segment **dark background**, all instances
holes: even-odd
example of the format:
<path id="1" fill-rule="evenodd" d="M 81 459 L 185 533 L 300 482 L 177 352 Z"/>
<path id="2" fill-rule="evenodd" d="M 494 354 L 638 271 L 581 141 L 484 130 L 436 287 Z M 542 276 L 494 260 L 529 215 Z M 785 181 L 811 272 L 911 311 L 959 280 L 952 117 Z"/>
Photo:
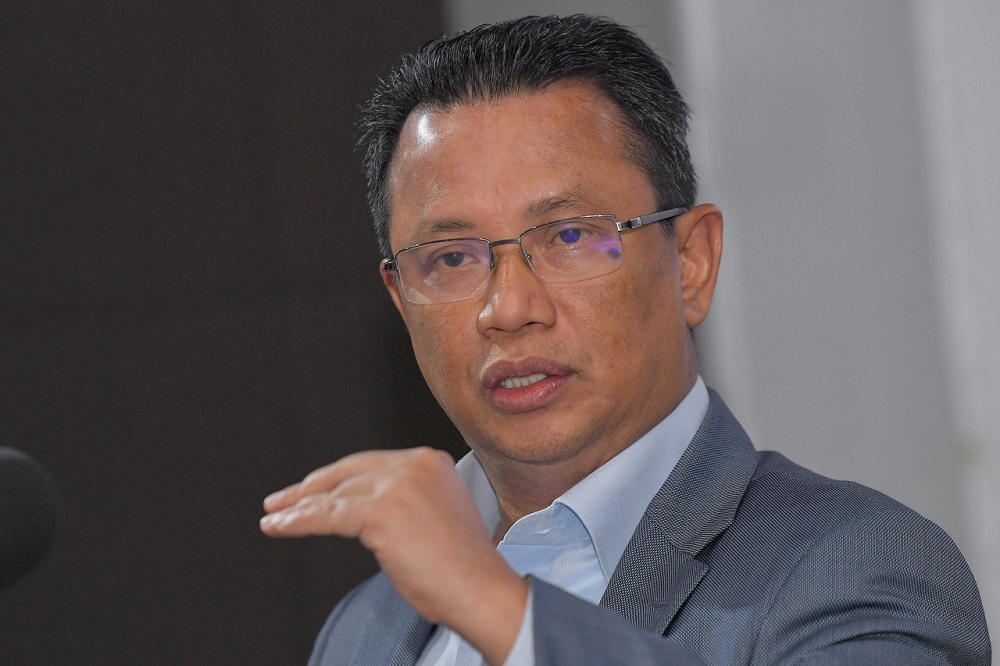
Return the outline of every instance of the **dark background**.
<path id="1" fill-rule="evenodd" d="M 351 450 L 427 443 L 458 450 L 459 439 L 420 380 L 403 327 L 382 287 L 358 159 L 352 151 L 355 109 L 398 56 L 442 32 L 441 13 L 435 2 L 298 3 L 137 1 L 0 3 L 0 445 L 30 452 L 53 474 L 64 496 L 67 523 L 52 555 L 37 571 L 0 597 L 0 664 L 303 663 L 326 614 L 346 591 L 376 567 L 356 543 L 337 539 L 270 541 L 257 528 L 262 497 Z"/>

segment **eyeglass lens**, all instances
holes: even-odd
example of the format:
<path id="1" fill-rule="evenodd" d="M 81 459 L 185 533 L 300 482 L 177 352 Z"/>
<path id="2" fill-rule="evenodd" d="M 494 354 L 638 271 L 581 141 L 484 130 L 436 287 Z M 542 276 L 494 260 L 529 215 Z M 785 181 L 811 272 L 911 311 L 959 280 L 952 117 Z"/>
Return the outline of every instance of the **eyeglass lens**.
<path id="1" fill-rule="evenodd" d="M 590 216 L 550 223 L 531 229 L 520 236 L 521 248 L 532 269 L 541 280 L 552 283 L 574 282 L 600 276 L 616 270 L 622 262 L 620 237 L 614 216 Z M 492 269 L 490 244 L 482 239 L 455 239 L 425 244 L 399 252 L 397 259 L 401 286 L 407 300 L 415 304 L 439 303 L 463 300 L 478 295 L 487 283 Z"/>

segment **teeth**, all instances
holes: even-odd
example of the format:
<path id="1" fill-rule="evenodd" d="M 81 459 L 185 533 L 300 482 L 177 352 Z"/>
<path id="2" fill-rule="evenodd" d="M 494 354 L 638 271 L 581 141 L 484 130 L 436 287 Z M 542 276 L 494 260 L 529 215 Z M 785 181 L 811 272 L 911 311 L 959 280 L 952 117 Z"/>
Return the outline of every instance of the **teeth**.
<path id="1" fill-rule="evenodd" d="M 547 377 L 547 374 L 536 373 L 525 377 L 514 377 L 505 379 L 500 382 L 501 386 L 508 389 L 515 388 L 523 388 L 531 385 Z"/>

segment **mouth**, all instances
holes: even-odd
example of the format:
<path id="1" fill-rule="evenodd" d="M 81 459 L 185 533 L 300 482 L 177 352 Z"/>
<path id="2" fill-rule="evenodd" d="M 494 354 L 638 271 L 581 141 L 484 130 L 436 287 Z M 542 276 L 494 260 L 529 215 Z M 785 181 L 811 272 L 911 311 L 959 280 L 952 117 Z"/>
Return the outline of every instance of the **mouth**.
<path id="1" fill-rule="evenodd" d="M 491 403 L 500 411 L 515 414 L 541 409 L 554 401 L 562 388 L 573 376 L 572 370 L 563 364 L 549 359 L 529 358 L 516 361 L 499 361 L 486 368 L 482 377 L 482 384 Z"/>
<path id="2" fill-rule="evenodd" d="M 549 376 L 543 373 L 535 373 L 524 377 L 513 377 L 504 379 L 500 381 L 500 386 L 506 389 L 520 388 L 524 388 L 543 380 Z"/>

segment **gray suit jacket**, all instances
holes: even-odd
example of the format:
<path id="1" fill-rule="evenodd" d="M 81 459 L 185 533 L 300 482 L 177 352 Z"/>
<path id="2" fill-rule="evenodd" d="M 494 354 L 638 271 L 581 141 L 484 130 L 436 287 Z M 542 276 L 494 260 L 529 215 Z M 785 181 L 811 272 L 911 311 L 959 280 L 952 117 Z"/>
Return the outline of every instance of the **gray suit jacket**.
<path id="1" fill-rule="evenodd" d="M 532 578 L 536 659 L 538 664 L 867 664 L 990 664 L 991 652 L 984 616 L 974 579 L 952 540 L 937 526 L 886 496 L 858 484 L 825 479 L 772 452 L 759 453 L 717 394 L 711 392 L 709 410 L 694 439 L 645 512 L 598 607 Z M 433 629 L 404 602 L 382 573 L 355 589 L 334 610 L 317 639 L 310 665 L 415 664 Z"/>

